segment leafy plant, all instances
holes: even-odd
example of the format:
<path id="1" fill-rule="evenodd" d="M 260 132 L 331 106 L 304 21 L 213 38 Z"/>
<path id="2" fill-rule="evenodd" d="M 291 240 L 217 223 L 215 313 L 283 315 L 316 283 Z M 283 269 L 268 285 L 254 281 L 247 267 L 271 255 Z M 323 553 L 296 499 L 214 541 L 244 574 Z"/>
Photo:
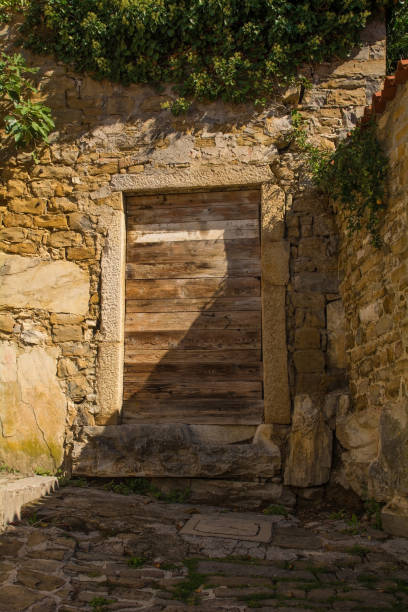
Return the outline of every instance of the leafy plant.
<path id="1" fill-rule="evenodd" d="M 332 520 L 343 520 L 347 517 L 347 513 L 346 510 L 342 509 L 341 510 L 331 513 L 329 518 Z"/>
<path id="2" fill-rule="evenodd" d="M 114 600 L 109 600 L 103 597 L 94 597 L 90 602 L 90 606 L 93 608 L 94 612 L 103 612 L 108 605 L 114 602 L 112 601 Z"/>
<path id="3" fill-rule="evenodd" d="M 172 113 L 176 116 L 183 114 L 190 108 L 191 104 L 191 100 L 187 100 L 185 97 L 180 97 L 172 102 L 167 101 L 162 104 L 160 108 L 166 109 L 170 109 Z"/>
<path id="4" fill-rule="evenodd" d="M 107 490 L 110 490 L 118 494 L 126 495 L 137 494 L 149 494 L 155 497 L 156 499 L 170 503 L 185 503 L 188 499 L 190 495 L 190 489 L 180 490 L 175 490 L 168 493 L 165 493 L 155 486 L 146 478 L 127 478 L 127 479 L 116 481 L 112 480 L 105 484 L 103 488 Z"/>
<path id="5" fill-rule="evenodd" d="M 169 105 L 175 113 L 186 111 L 192 99 L 209 100 L 221 99 L 231 102 L 257 101 L 263 105 L 276 90 L 277 86 L 297 77 L 298 67 L 305 63 L 319 63 L 330 58 L 346 57 L 353 47 L 359 44 L 359 33 L 373 14 L 388 1 L 378 0 L 288 0 L 125 0 L 28 0 L 23 30 L 25 44 L 36 52 L 55 54 L 57 58 L 73 66 L 76 70 L 123 83 L 174 83 L 179 99 Z"/>
<path id="6" fill-rule="evenodd" d="M 40 467 L 36 467 L 35 469 L 34 467 L 34 474 L 38 475 L 39 476 L 50 476 L 53 474 L 48 470 L 46 470 Z"/>
<path id="7" fill-rule="evenodd" d="M 358 126 L 348 134 L 347 138 L 341 141 L 334 152 L 320 149 L 309 142 L 303 119 L 298 111 L 293 111 L 292 116 L 292 139 L 303 153 L 314 182 L 319 189 L 341 205 L 346 214 L 349 232 L 353 233 L 361 229 L 363 225 L 368 229 L 373 245 L 378 248 L 382 245 L 379 229 L 380 221 L 386 205 L 386 198 L 385 187 L 388 168 L 388 161 L 377 138 L 376 124 L 374 120 L 366 125 Z"/>
<path id="8" fill-rule="evenodd" d="M 345 140 L 341 141 L 333 155 L 324 160 L 317 174 L 317 184 L 341 204 L 347 213 L 348 227 L 351 233 L 361 229 L 362 225 L 366 226 L 371 235 L 373 245 L 378 248 L 382 245 L 379 230 L 380 220 L 386 205 L 385 188 L 388 166 L 388 161 L 377 138 L 376 124 L 373 120 L 369 125 L 356 127 Z"/>
<path id="9" fill-rule="evenodd" d="M 113 492 L 124 495 L 137 494 L 145 494 L 151 490 L 151 485 L 150 481 L 144 478 L 127 478 L 127 479 L 116 481 L 112 480 L 107 483 L 103 486 L 104 489 L 113 491 Z"/>
<path id="10" fill-rule="evenodd" d="M 13 13 L 17 11 L 23 10 L 26 6 L 27 3 L 26 0 L 0 0 L 0 23 L 5 23 L 11 20 Z"/>
<path id="11" fill-rule="evenodd" d="M 347 520 L 348 529 L 347 531 L 352 534 L 357 535 L 360 531 L 360 524 L 358 518 L 355 514 L 352 514 L 351 518 Z"/>
<path id="12" fill-rule="evenodd" d="M 294 109 L 291 114 L 292 126 L 292 131 L 288 136 L 288 141 L 294 141 L 302 153 L 312 175 L 313 180 L 319 187 L 323 188 L 327 187 L 324 182 L 328 167 L 331 162 L 332 154 L 328 151 L 320 148 L 310 143 L 308 137 L 306 129 L 306 124 L 302 117 L 301 113 Z"/>
<path id="13" fill-rule="evenodd" d="M 408 58 L 408 4 L 407 0 L 397 0 L 394 5 L 390 10 L 390 16 L 387 25 L 387 73 L 389 74 L 395 71 L 398 60 Z"/>
<path id="14" fill-rule="evenodd" d="M 382 530 L 382 525 L 381 510 L 384 505 L 378 502 L 373 499 L 367 499 L 364 503 L 365 510 L 372 521 L 376 529 Z"/>
<path id="15" fill-rule="evenodd" d="M 158 500 L 167 502 L 168 503 L 183 503 L 187 502 L 189 498 L 191 493 L 190 489 L 179 490 L 175 490 L 168 493 L 164 493 L 155 487 L 152 487 L 151 492 Z"/>
<path id="16" fill-rule="evenodd" d="M 34 513 L 28 517 L 27 518 L 28 523 L 32 526 L 36 525 L 39 521 L 39 519 L 37 514 L 36 512 Z"/>
<path id="17" fill-rule="evenodd" d="M 288 516 L 288 512 L 286 508 L 284 506 L 280 505 L 270 505 L 262 511 L 266 515 L 275 515 Z"/>
<path id="18" fill-rule="evenodd" d="M 161 568 L 159 569 L 168 570 L 166 571 L 175 570 L 179 568 L 179 566 L 177 564 L 169 562 L 162 562 L 157 565 Z"/>
<path id="19" fill-rule="evenodd" d="M 0 464 L 0 473 L 3 473 L 16 474 L 20 471 L 6 464 Z"/>
<path id="20" fill-rule="evenodd" d="M 131 557 L 128 562 L 128 567 L 139 568 L 146 564 L 147 559 L 143 557 Z"/>
<path id="21" fill-rule="evenodd" d="M 33 102 L 32 98 L 38 91 L 28 76 L 37 72 L 37 68 L 29 68 L 21 54 L 7 55 L 1 52 L 0 57 L 0 118 L 3 122 L 6 133 L 18 148 L 30 145 L 35 149 L 40 143 L 48 143 L 48 135 L 55 126 L 48 107 L 39 102 Z"/>
<path id="22" fill-rule="evenodd" d="M 207 576 L 198 572 L 197 570 L 198 560 L 194 559 L 188 559 L 183 562 L 189 572 L 186 579 L 178 583 L 173 589 L 173 598 L 184 602 L 190 605 L 197 605 L 200 599 L 199 592 L 200 592 L 200 588 L 205 582 Z"/>

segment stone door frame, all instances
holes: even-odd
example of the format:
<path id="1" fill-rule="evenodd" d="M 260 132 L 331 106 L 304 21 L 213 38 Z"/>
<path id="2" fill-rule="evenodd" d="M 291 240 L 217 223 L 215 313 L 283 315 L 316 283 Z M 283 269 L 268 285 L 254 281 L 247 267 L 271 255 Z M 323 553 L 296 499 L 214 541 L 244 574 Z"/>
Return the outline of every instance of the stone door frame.
<path id="1" fill-rule="evenodd" d="M 224 190 L 235 188 L 259 188 L 261 192 L 261 252 L 262 288 L 262 336 L 264 396 L 264 423 L 269 424 L 290 424 L 290 396 L 288 379 L 286 325 L 286 288 L 289 278 L 289 244 L 285 238 L 285 193 L 272 181 L 272 174 L 268 165 L 256 166 L 237 164 L 232 166 L 208 166 L 196 169 L 181 169 L 171 174 L 167 172 L 157 172 L 153 174 L 117 175 L 113 178 L 111 195 L 103 199 L 103 204 L 110 209 L 108 230 L 101 262 L 101 317 L 98 344 L 97 384 L 99 412 L 96 418 L 97 425 L 114 425 L 119 423 L 122 406 L 124 353 L 126 239 L 125 197 L 129 194 L 144 194 L 185 191 Z"/>

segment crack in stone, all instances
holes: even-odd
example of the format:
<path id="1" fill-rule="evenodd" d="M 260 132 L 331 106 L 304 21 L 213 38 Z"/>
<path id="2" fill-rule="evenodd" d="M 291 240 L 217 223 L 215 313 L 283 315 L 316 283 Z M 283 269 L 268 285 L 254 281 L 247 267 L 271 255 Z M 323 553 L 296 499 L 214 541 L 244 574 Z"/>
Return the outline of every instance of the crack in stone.
<path id="1" fill-rule="evenodd" d="M 40 432 L 43 439 L 44 443 L 47 448 L 54 467 L 55 470 L 57 468 L 56 463 L 53 455 L 46 439 L 45 435 L 38 422 L 36 414 L 34 409 L 32 405 L 27 403 L 28 402 L 22 402 L 24 403 L 31 408 L 34 418 L 36 424 L 39 431 Z"/>
<path id="2" fill-rule="evenodd" d="M 31 403 L 24 400 L 22 394 L 22 389 L 20 384 L 18 385 L 19 391 L 19 396 L 20 402 L 26 406 L 32 411 L 33 415 L 37 428 L 41 435 L 44 443 L 48 451 L 51 460 L 55 470 L 56 468 L 56 462 L 49 445 L 46 439 L 44 431 L 41 428 L 37 419 L 36 413 L 34 408 Z M 19 379 L 19 374 L 18 377 Z"/>
<path id="3" fill-rule="evenodd" d="M 4 429 L 4 424 L 1 416 L 0 418 L 0 429 L 2 438 L 6 438 L 5 439 L 13 437 L 13 435 L 6 435 Z"/>
<path id="4" fill-rule="evenodd" d="M 6 262 L 0 268 L 0 276 L 18 276 L 22 274 L 44 262 L 48 262 L 48 260 L 44 260 L 38 257 L 36 258 L 30 258 L 37 260 L 32 262 L 25 262 L 27 266 L 23 269 L 17 271 L 9 268 L 12 268 L 10 264 Z"/>

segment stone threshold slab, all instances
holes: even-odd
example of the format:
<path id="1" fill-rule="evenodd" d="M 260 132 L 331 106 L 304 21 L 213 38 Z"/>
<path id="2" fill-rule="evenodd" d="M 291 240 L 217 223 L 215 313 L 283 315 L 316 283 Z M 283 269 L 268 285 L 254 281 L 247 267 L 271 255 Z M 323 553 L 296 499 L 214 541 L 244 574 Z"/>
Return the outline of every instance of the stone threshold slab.
<path id="1" fill-rule="evenodd" d="M 281 463 L 280 449 L 271 441 L 266 444 L 257 441 L 254 428 L 243 426 L 207 426 L 175 424 L 146 424 L 110 426 L 88 426 L 81 429 L 78 439 L 74 444 L 72 455 L 72 470 L 75 475 L 95 477 L 156 477 L 247 478 L 252 481 L 255 477 L 270 478 L 280 473 Z"/>
<path id="2" fill-rule="evenodd" d="M 260 519 L 245 519 L 232 516 L 203 515 L 197 514 L 192 517 L 184 526 L 180 531 L 180 535 L 189 535 L 205 537 L 217 537 L 231 539 L 266 543 L 270 541 L 272 536 L 272 522 Z"/>
<path id="3" fill-rule="evenodd" d="M 22 507 L 26 504 L 35 501 L 52 492 L 58 488 L 58 478 L 49 476 L 34 476 L 10 480 L 0 480 L 0 531 L 9 523 L 20 519 Z"/>

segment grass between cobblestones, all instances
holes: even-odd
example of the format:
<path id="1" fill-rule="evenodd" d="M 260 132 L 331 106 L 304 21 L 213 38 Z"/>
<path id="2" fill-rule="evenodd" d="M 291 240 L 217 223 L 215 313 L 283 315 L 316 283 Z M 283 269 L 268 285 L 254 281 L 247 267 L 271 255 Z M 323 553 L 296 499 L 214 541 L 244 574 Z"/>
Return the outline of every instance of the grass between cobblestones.
<path id="1" fill-rule="evenodd" d="M 338 524 L 331 541 L 332 525 L 328 520 L 321 551 L 315 552 L 298 548 L 293 560 L 254 558 L 248 554 L 221 556 L 223 547 L 197 553 L 196 544 L 190 546 L 178 535 L 180 526 L 192 515 L 190 507 L 164 505 L 148 493 L 149 501 L 138 494 L 132 499 L 91 487 L 67 491 L 62 489 L 44 502 L 28 507 L 21 522 L 12 526 L 0 544 L 0 552 L 5 555 L 5 568 L 17 564 L 16 583 L 3 587 L 19 593 L 27 588 L 32 597 L 33 580 L 38 591 L 48 588 L 49 580 L 66 581 L 60 596 L 67 599 L 67 611 L 107 612 L 116 609 L 143 609 L 148 603 L 156 606 L 151 609 L 175 611 L 198 607 L 208 611 L 215 605 L 228 610 L 229 606 L 243 610 L 258 609 L 263 612 L 278 609 L 284 612 L 292 610 L 371 612 L 408 612 L 408 575 L 405 558 L 389 554 L 387 548 L 382 548 L 383 536 L 376 542 L 376 533 L 366 534 L 371 546 L 359 535 L 342 538 L 344 522 Z M 14 555 L 24 539 L 28 557 Z M 292 536 L 288 526 L 281 528 L 282 534 L 288 533 L 294 543 L 299 528 L 295 527 Z M 53 573 L 58 571 L 58 576 L 48 576 L 48 567 L 51 563 Z M 75 510 L 67 515 L 67 500 Z M 136 483 L 135 488 L 147 488 L 145 483 Z M 103 513 L 97 510 L 103 498 Z M 0 610 L 6 610 L 2 605 L 0 588 Z M 45 591 L 37 597 L 49 597 Z M 159 522 L 158 531 L 151 530 Z M 282 545 L 282 552 L 289 550 Z"/>
<path id="2" fill-rule="evenodd" d="M 181 582 L 172 589 L 173 598 L 188 604 L 191 605 L 197 605 L 200 601 L 200 589 L 205 583 L 207 578 L 207 574 L 202 574 L 197 571 L 199 559 L 187 559 L 183 562 L 188 571 L 186 579 Z"/>

